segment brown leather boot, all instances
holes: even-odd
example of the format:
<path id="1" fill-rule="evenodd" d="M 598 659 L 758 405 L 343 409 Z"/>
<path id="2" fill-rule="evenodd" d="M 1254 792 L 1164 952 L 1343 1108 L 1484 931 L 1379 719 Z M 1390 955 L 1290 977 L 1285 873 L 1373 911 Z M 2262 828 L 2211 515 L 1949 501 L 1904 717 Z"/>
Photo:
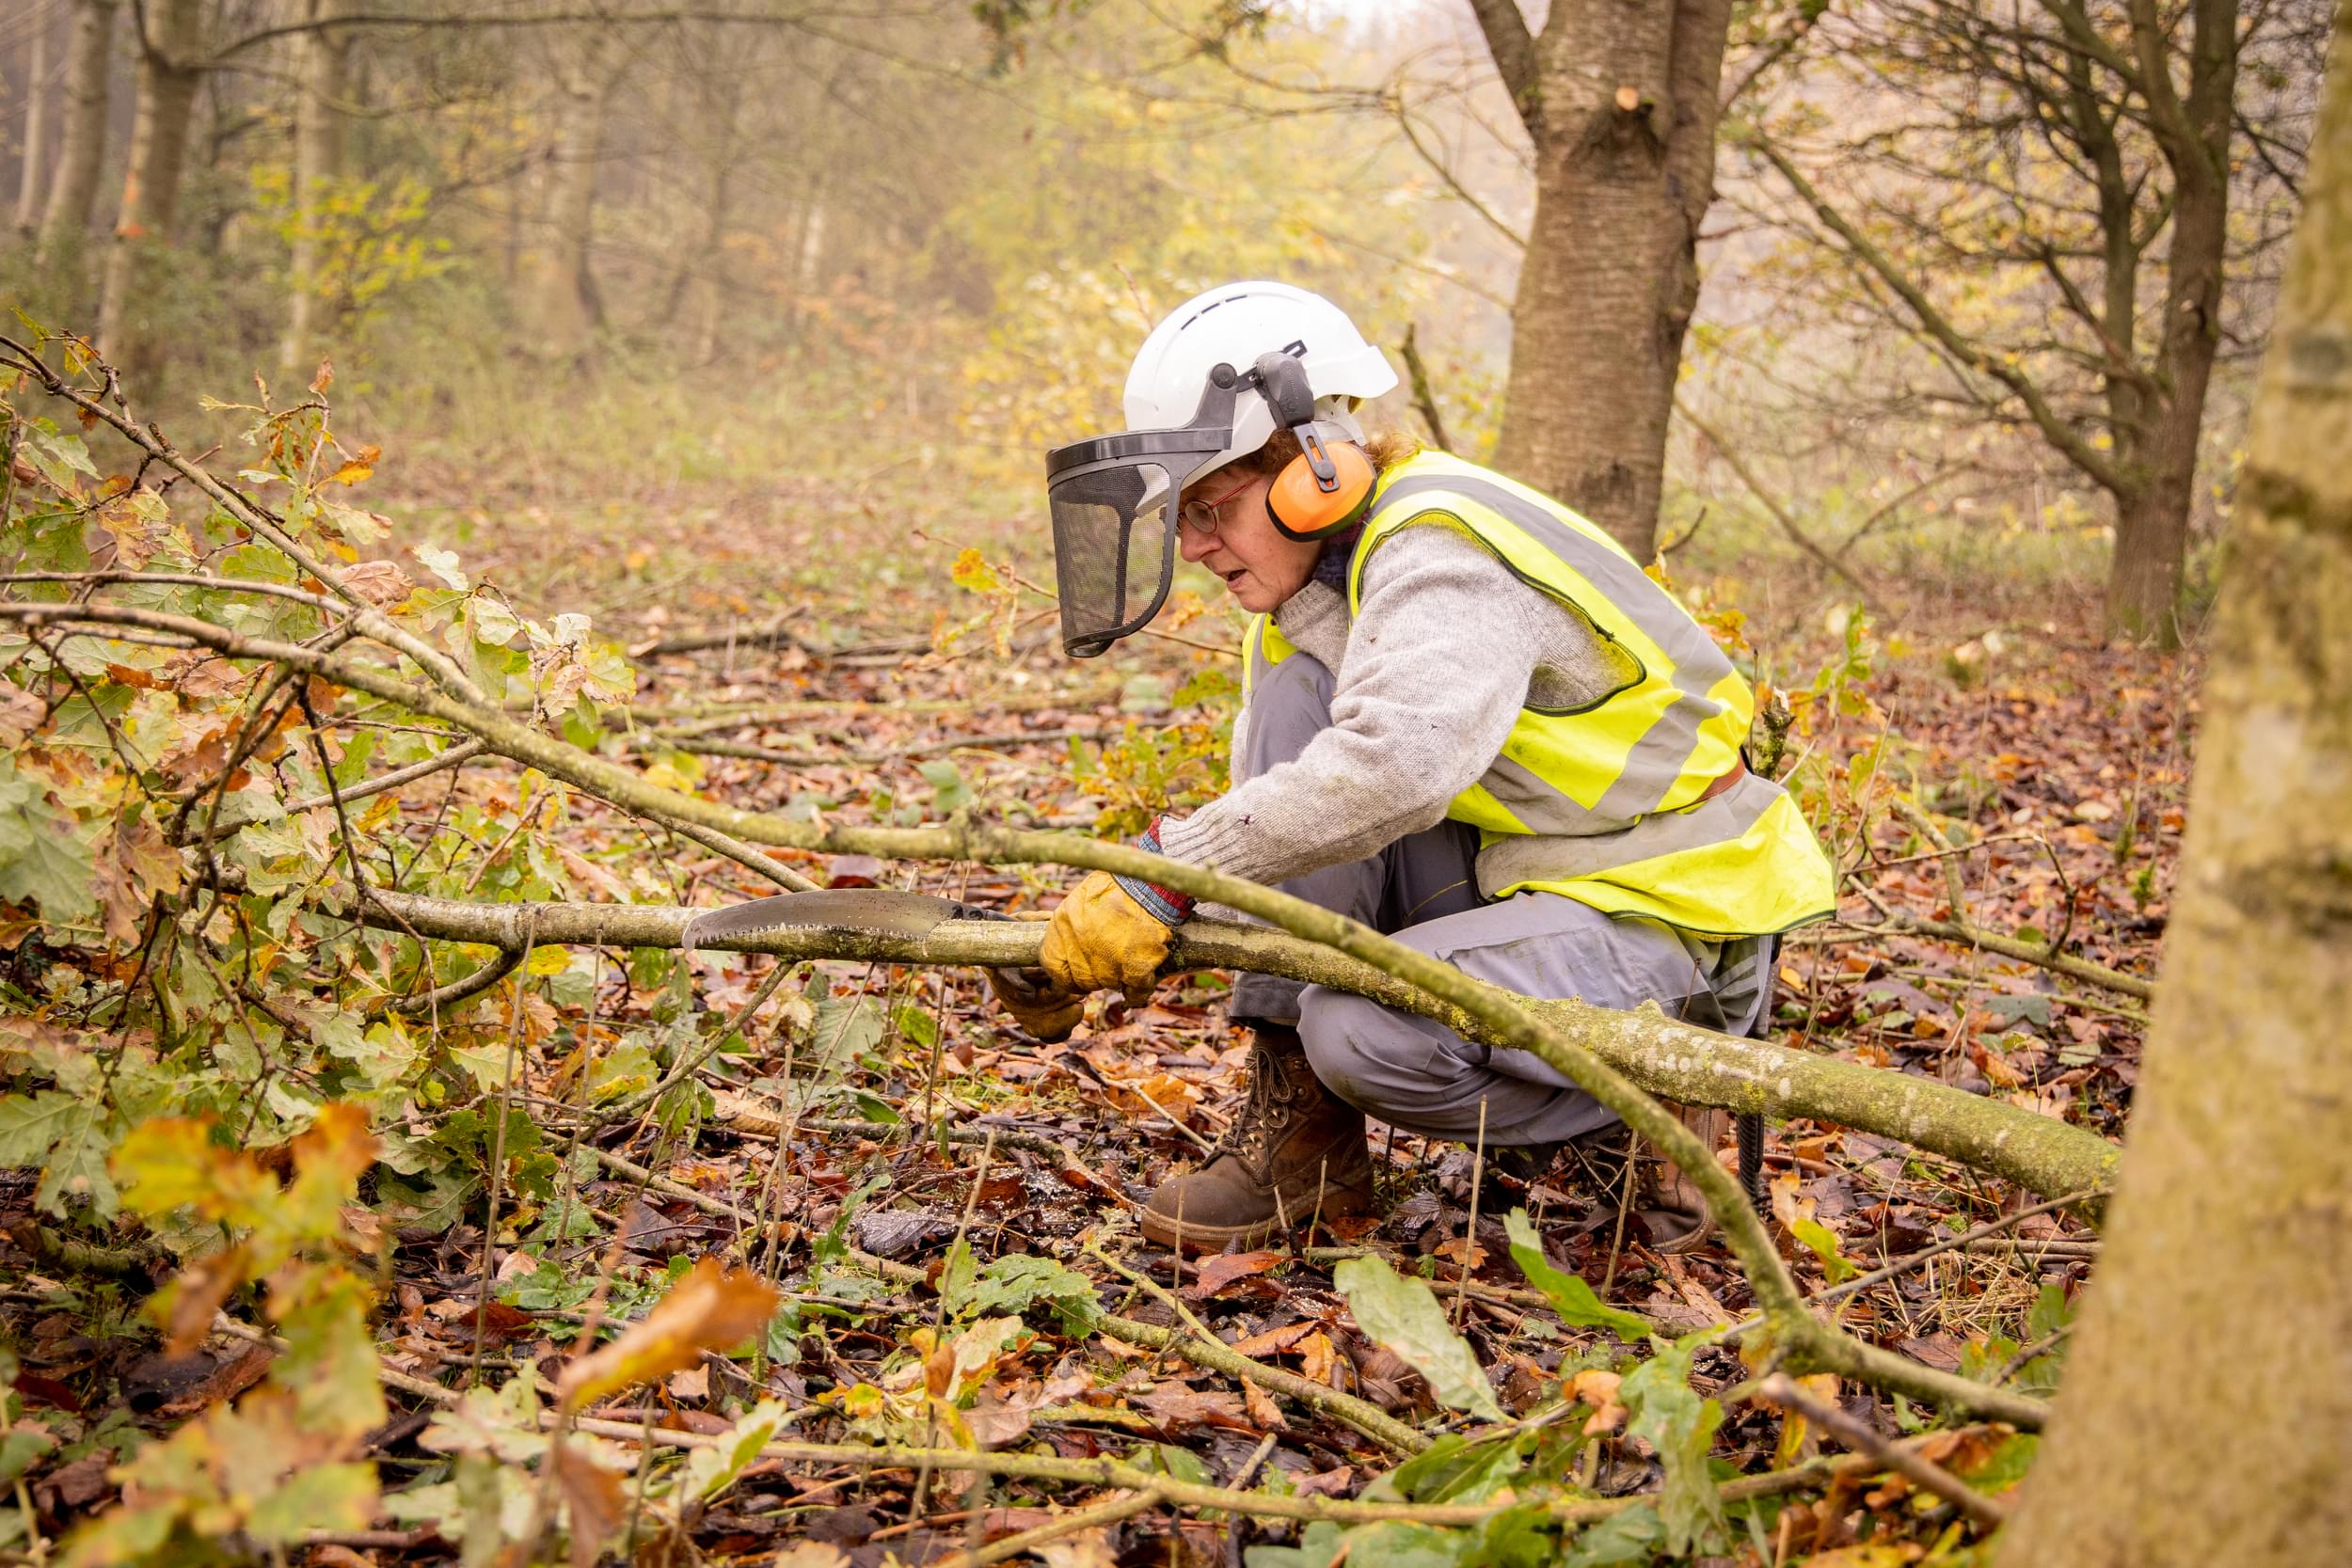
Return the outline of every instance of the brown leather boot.
<path id="1" fill-rule="evenodd" d="M 1577 1156 L 1598 1190 L 1619 1202 L 1627 1162 L 1630 1157 L 1634 1185 L 1631 1200 L 1634 1212 L 1640 1215 L 1654 1251 L 1677 1255 L 1696 1250 L 1715 1233 L 1715 1224 L 1702 1194 L 1678 1167 L 1619 1123 L 1574 1141 Z M 1720 1153 L 1730 1128 L 1731 1114 L 1722 1109 L 1661 1101 L 1713 1153 Z"/>
<path id="2" fill-rule="evenodd" d="M 1140 1221 L 1143 1234 L 1157 1244 L 1203 1252 L 1259 1245 L 1280 1228 L 1307 1222 L 1319 1212 L 1324 1218 L 1367 1212 L 1373 1204 L 1373 1176 L 1362 1113 L 1332 1095 L 1316 1078 L 1295 1029 L 1261 1025 L 1255 1033 L 1246 1103 L 1206 1166 L 1165 1181 L 1148 1199 Z"/>

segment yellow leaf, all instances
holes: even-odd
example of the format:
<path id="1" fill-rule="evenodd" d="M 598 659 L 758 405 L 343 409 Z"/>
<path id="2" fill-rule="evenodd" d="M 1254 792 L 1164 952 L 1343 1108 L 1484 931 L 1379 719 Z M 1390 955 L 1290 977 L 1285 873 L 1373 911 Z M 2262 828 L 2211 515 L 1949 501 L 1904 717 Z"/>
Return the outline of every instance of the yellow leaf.
<path id="1" fill-rule="evenodd" d="M 373 1163 L 377 1149 L 365 1108 L 351 1102 L 333 1102 L 322 1108 L 311 1128 L 294 1140 L 290 1149 L 295 1174 L 274 1218 L 298 1235 L 322 1239 L 338 1233 L 342 1227 L 342 1209 L 356 1197 L 358 1180 Z"/>
<path id="2" fill-rule="evenodd" d="M 151 1217 L 191 1205 L 206 1218 L 229 1218 L 235 1224 L 278 1192 L 278 1184 L 250 1157 L 213 1143 L 211 1119 L 158 1117 L 138 1124 L 116 1150 L 109 1163 L 127 1207 Z"/>
<path id="3" fill-rule="evenodd" d="M 977 548 L 968 547 L 960 553 L 951 569 L 951 579 L 957 586 L 975 593 L 994 592 L 1000 585 L 997 576 Z"/>
<path id="4" fill-rule="evenodd" d="M 375 463 L 380 456 L 380 446 L 369 444 L 362 447 L 357 456 L 345 460 L 329 477 L 348 486 L 366 479 L 373 473 Z"/>
<path id="5" fill-rule="evenodd" d="M 615 1388 L 654 1379 L 696 1364 L 702 1352 L 729 1350 L 762 1330 L 776 1310 L 782 1297 L 774 1288 L 752 1272 L 723 1269 L 715 1258 L 705 1257 L 647 1316 L 610 1344 L 567 1367 L 558 1386 L 564 1405 L 573 1408 Z"/>

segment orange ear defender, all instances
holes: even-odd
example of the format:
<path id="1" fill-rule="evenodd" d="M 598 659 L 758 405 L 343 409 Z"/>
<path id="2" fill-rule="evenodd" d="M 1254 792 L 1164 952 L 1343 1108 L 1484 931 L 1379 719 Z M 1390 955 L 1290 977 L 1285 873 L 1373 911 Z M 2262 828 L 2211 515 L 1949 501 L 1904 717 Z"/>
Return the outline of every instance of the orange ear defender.
<path id="1" fill-rule="evenodd" d="M 1367 456 L 1352 443 L 1327 448 L 1314 417 L 1314 398 L 1306 371 L 1298 357 L 1305 350 L 1302 342 L 1259 357 L 1251 373 L 1278 424 L 1292 430 L 1302 450 L 1276 477 L 1266 496 L 1266 513 L 1279 533 L 1302 543 L 1327 537 L 1346 529 L 1363 514 L 1378 475 Z"/>
<path id="2" fill-rule="evenodd" d="M 1353 443 L 1326 448 L 1311 427 L 1298 430 L 1304 451 L 1277 475 L 1266 494 L 1266 513 L 1279 532 L 1295 541 L 1325 539 L 1345 529 L 1362 516 L 1378 476 L 1369 458 Z M 1327 474 L 1318 474 L 1315 458 L 1319 456 Z"/>

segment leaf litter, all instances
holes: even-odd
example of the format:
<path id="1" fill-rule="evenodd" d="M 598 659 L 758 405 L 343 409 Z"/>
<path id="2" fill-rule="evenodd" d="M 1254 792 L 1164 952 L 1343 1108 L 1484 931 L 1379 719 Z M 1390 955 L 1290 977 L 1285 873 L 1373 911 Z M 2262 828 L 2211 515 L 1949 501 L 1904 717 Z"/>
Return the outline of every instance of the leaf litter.
<path id="1" fill-rule="evenodd" d="M 1223 1561 L 1232 1529 L 1263 1568 L 1423 1551 L 1432 1560 L 1632 1562 L 1782 1539 L 1824 1555 L 1854 1546 L 1856 1524 L 1940 1550 L 1949 1523 L 1881 1474 L 1727 1505 L 1720 1482 L 1802 1461 L 1780 1417 L 1737 1396 L 1751 1370 L 1714 1339 L 1750 1303 L 1726 1255 L 1662 1258 L 1579 1172 L 1558 1167 L 1474 1217 L 1436 1180 L 1443 1147 L 1375 1132 L 1386 1219 L 1249 1253 L 1180 1261 L 1141 1246 L 1121 1213 L 1239 1112 L 1247 1042 L 1223 1019 L 1224 974 L 1177 976 L 1143 1009 L 1104 997 L 1065 1047 L 1021 1037 L 970 974 L 821 960 L 773 972 L 739 955 L 571 949 L 434 1018 L 431 1035 L 470 1087 L 410 1108 L 368 1165 L 353 1141 L 278 1165 L 152 1120 L 74 1189 L 149 1217 L 133 1291 L 168 1280 L 162 1323 L 205 1369 L 136 1408 L 153 1331 L 92 1312 L 119 1292 L 57 1244 L 56 1188 L 8 1178 L 21 1286 L 4 1303 L 17 1363 L 5 1462 L 46 1540 L 90 1519 L 76 1562 L 136 1559 L 128 1483 L 165 1456 L 216 1471 L 246 1445 L 282 1511 L 234 1521 L 255 1542 L 413 1520 L 425 1533 L 368 1553 L 482 1562 L 563 1529 L 575 1562 L 612 1548 L 816 1562 L 931 1562 L 1064 1517 L 1104 1493 L 919 1465 L 874 1470 L 767 1452 L 801 1440 L 1124 1460 L 1177 1484 L 1489 1510 L 1483 1528 L 1208 1518 L 1165 1505 L 1040 1544 L 1044 1560 Z M 1897 656 L 1790 692 L 1805 753 L 1791 782 L 1852 871 L 1840 925 L 1800 935 L 1781 955 L 1776 1038 L 2024 1103 L 2113 1134 L 2128 1110 L 2143 1016 L 2129 997 L 1901 926 L 1895 913 L 1978 927 L 2143 975 L 2152 971 L 2182 827 L 2193 671 L 2139 655 L 2062 646 L 1958 684 Z M 847 618 L 786 613 L 791 636 L 646 656 L 622 746 L 688 786 L 739 806 L 855 822 L 923 821 L 960 808 L 1116 834 L 1162 803 L 1213 796 L 1233 697 L 1229 660 L 1168 643 L 1141 645 L 1114 682 L 1062 664 L 1020 614 L 1018 574 L 941 555 L 935 581 L 911 570 Z M 380 825 L 471 895 L 714 904 L 772 891 L 734 863 L 486 761 L 385 793 Z M 2046 1389 L 2093 1243 L 2053 1212 L 1846 1296 L 1845 1322 L 1931 1363 Z M 1996 1184 L 1871 1135 L 1798 1120 L 1771 1130 L 1774 1209 L 1801 1279 L 1822 1291 L 2028 1202 Z M 264 1359 L 208 1324 L 271 1323 L 278 1296 L 333 1299 L 339 1259 L 374 1252 L 386 1270 L 371 1329 L 357 1292 L 341 1320 L 389 1373 L 449 1397 L 371 1404 L 369 1389 L 246 1391 L 323 1353 L 293 1341 Z M 1101 1330 L 1105 1317 L 1213 1337 L 1257 1362 L 1390 1412 L 1427 1445 L 1405 1465 L 1322 1404 Z M 914 886 L 1029 918 L 1058 895 L 1052 873 L 774 855 L 830 885 Z M 638 646 L 758 611 L 708 578 L 623 631 Z M 400 1081 L 413 1040 L 332 1023 L 352 1083 Z M 1971 1429 L 1936 1437 L 1956 1472 L 2013 1482 L 2019 1440 Z M 122 886 L 159 892 L 171 878 L 132 829 L 109 852 Z M 1576 1531 L 1545 1521 L 1547 1499 L 1643 1498 Z M 182 1199 L 246 1237 L 241 1254 L 207 1253 L 185 1227 Z M 1922 1417 L 1847 1385 L 1848 1406 L 1900 1435 Z M 300 747 L 247 757 L 299 790 Z M 493 557 L 450 586 L 531 576 Z M 190 782 L 234 766 L 219 748 L 183 765 Z M 118 930 L 141 906 L 117 895 L 105 921 Z M 370 594 L 410 592 L 387 562 Z"/>

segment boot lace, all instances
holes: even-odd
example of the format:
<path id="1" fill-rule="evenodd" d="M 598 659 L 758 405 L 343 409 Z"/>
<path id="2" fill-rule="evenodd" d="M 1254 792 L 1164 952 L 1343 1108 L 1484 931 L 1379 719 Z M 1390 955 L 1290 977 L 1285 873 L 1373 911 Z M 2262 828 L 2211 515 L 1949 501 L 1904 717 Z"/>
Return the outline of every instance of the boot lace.
<path id="1" fill-rule="evenodd" d="M 1243 1110 L 1229 1125 L 1216 1148 L 1218 1153 L 1232 1153 L 1248 1168 L 1256 1169 L 1270 1157 L 1278 1135 L 1288 1124 L 1298 1091 L 1284 1069 L 1284 1057 L 1261 1042 L 1253 1047 L 1250 1064 L 1250 1079 Z"/>

